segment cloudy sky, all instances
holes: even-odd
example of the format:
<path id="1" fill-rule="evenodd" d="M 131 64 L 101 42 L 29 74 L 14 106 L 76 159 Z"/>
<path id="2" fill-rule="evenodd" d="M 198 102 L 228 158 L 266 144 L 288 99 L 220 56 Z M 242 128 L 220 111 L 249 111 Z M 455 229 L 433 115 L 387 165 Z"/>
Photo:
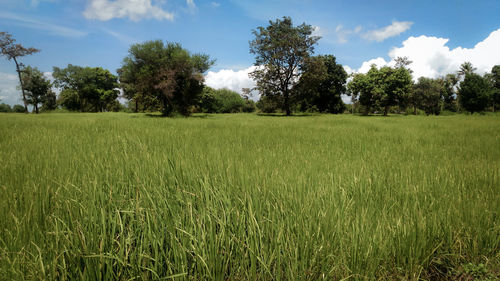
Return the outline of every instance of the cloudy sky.
<path id="1" fill-rule="evenodd" d="M 0 0 L 0 31 L 9 31 L 22 45 L 40 48 L 42 52 L 22 59 L 23 63 L 35 66 L 50 75 L 53 66 L 62 67 L 71 64 L 85 66 L 101 66 L 116 73 L 131 44 L 156 39 L 178 42 L 191 51 L 206 53 L 217 60 L 216 64 L 207 74 L 206 81 L 208 85 L 218 88 L 226 87 L 237 91 L 253 85 L 247 74 L 252 68 L 254 58 L 249 52 L 248 42 L 252 39 L 251 31 L 259 26 L 266 26 L 269 20 L 290 15 L 296 24 L 305 22 L 316 27 L 315 34 L 323 36 L 316 49 L 317 54 L 334 54 L 348 71 L 366 71 L 372 63 L 379 65 L 391 64 L 396 56 L 407 56 L 414 62 L 411 66 L 415 76 L 437 77 L 457 70 L 462 61 L 470 61 L 481 72 L 489 71 L 493 65 L 500 64 L 500 21 L 498 15 L 500 0 L 431 0 L 345 0 L 110 0 Z M 20 94 L 16 87 L 18 83 L 13 62 L 0 57 L 0 100 L 10 104 L 21 103 Z"/>

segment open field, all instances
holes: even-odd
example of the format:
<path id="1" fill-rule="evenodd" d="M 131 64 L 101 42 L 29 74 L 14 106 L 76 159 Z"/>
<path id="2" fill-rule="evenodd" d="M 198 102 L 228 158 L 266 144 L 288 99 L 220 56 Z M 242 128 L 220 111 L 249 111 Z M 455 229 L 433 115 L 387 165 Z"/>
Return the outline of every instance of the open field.
<path id="1" fill-rule="evenodd" d="M 131 114 L 46 114 L 42 115 L 0 114 L 0 279 L 97 280 L 165 279 L 170 280 L 340 280 L 459 278 L 463 263 L 484 264 L 491 276 L 498 274 L 500 261 L 500 115 L 474 116 L 457 115 L 432 117 L 414 116 L 366 117 L 346 115 L 336 116 L 273 117 L 242 114 L 170 119 Z"/>

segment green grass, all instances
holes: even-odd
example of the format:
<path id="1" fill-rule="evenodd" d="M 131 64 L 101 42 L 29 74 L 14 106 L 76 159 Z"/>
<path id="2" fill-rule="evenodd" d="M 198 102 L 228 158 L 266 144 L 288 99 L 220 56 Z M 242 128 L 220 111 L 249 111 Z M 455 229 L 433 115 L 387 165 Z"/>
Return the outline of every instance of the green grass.
<path id="1" fill-rule="evenodd" d="M 413 280 L 451 277 L 452 271 L 467 263 L 484 264 L 491 272 L 498 272 L 500 253 L 500 115 L 474 116 L 457 115 L 432 117 L 417 116 L 364 117 L 352 115 L 287 117 L 247 115 L 215 115 L 204 118 L 156 118 L 139 114 L 0 114 L 0 280 L 157 280 L 355 280 L 394 279 Z"/>

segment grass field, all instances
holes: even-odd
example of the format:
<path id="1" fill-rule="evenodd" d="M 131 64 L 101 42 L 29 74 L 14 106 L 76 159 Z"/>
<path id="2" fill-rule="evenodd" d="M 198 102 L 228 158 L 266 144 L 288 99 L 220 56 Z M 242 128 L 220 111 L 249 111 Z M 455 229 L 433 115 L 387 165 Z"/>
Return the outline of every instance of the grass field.
<path id="1" fill-rule="evenodd" d="M 142 114 L 0 114 L 0 280 L 157 280 L 362 280 L 389 279 L 393 280 L 454 279 L 475 277 L 494 280 L 500 271 L 500 115 L 474 116 L 457 115 L 432 117 L 418 116 L 365 117 L 348 115 L 332 116 L 275 117 L 240 114 L 167 119 Z"/>

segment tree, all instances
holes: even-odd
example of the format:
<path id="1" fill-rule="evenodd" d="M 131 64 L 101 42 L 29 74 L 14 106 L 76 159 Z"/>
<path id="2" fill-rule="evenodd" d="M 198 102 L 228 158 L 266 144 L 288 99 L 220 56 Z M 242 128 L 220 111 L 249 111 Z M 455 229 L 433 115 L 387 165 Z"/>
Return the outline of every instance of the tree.
<path id="1" fill-rule="evenodd" d="M 352 79 L 347 85 L 348 91 L 348 95 L 350 95 L 354 104 L 360 103 L 359 104 L 364 107 L 364 114 L 369 114 L 372 108 L 375 104 L 375 99 L 373 93 L 375 91 L 374 86 L 370 81 L 371 76 L 368 76 L 368 73 L 377 71 L 376 66 L 373 65 L 367 74 L 357 73 L 353 74 Z"/>
<path id="2" fill-rule="evenodd" d="M 181 44 L 168 42 L 165 44 L 160 40 L 131 45 L 129 51 L 129 55 L 122 61 L 122 66 L 118 71 L 120 82 L 123 86 L 125 90 L 125 97 L 131 100 L 140 101 L 147 101 L 155 106 L 162 111 L 163 115 L 170 115 L 176 111 L 184 115 L 189 115 L 189 108 L 197 104 L 204 87 L 204 79 L 203 74 L 213 65 L 214 61 L 210 59 L 208 55 L 202 54 L 192 54 L 188 51 L 182 48 Z"/>
<path id="3" fill-rule="evenodd" d="M 54 66 L 53 76 L 54 78 L 54 84 L 61 89 L 60 98 L 60 104 L 70 110 L 91 111 L 97 112 L 110 111 L 118 96 L 119 92 L 117 89 L 118 86 L 117 77 L 107 70 L 100 67 L 84 67 L 69 65 L 63 69 Z"/>
<path id="4" fill-rule="evenodd" d="M 459 97 L 460 95 L 460 103 L 463 108 L 471 113 L 483 111 L 486 107 L 488 103 L 488 94 L 490 90 L 489 85 L 486 79 L 477 74 L 473 73 L 466 73 L 464 80 L 460 84 Z"/>
<path id="5" fill-rule="evenodd" d="M 237 93 L 231 90 L 227 89 L 220 89 L 216 90 L 212 88 L 205 86 L 200 101 L 200 105 L 203 112 L 210 113 L 235 113 L 242 112 L 246 104 L 245 100 Z"/>
<path id="6" fill-rule="evenodd" d="M 332 55 L 311 57 L 307 59 L 303 67 L 303 72 L 298 83 L 294 89 L 296 102 L 298 102 L 302 111 L 310 110 L 314 108 L 321 112 L 335 113 L 342 113 L 345 109 L 345 105 L 340 96 L 346 92 L 346 85 L 347 74 L 342 66 L 336 63 L 336 58 Z"/>
<path id="7" fill-rule="evenodd" d="M 12 109 L 10 105 L 9 104 L 1 103 L 0 106 L 0 113 L 8 113 L 12 112 Z"/>
<path id="8" fill-rule="evenodd" d="M 12 35 L 6 32 L 0 32 L 0 45 L 1 55 L 6 57 L 9 60 L 13 60 L 15 63 L 21 88 L 23 99 L 25 111 L 26 112 L 28 111 L 27 106 L 27 100 L 24 86 L 21 75 L 23 71 L 24 65 L 19 62 L 19 58 L 25 56 L 40 52 L 40 50 L 32 47 L 26 48 L 20 44 L 15 44 L 16 40 L 12 36 Z"/>
<path id="9" fill-rule="evenodd" d="M 250 52 L 256 56 L 255 66 L 257 66 L 256 70 L 249 74 L 257 83 L 257 88 L 262 95 L 270 95 L 281 96 L 283 101 L 282 106 L 287 116 L 291 114 L 290 96 L 291 90 L 300 77 L 305 60 L 314 52 L 314 46 L 321 37 L 312 36 L 313 27 L 304 23 L 299 26 L 294 26 L 290 17 L 283 17 L 281 20 L 269 21 L 269 26 L 265 27 L 259 27 L 251 33 L 256 37 L 250 43 Z"/>
<path id="10" fill-rule="evenodd" d="M 56 94 L 53 91 L 49 91 L 44 97 L 42 100 L 42 106 L 41 110 L 44 111 L 49 111 L 57 109 L 57 98 Z"/>
<path id="11" fill-rule="evenodd" d="M 418 107 L 424 110 L 427 115 L 432 114 L 439 115 L 441 108 L 441 96 L 443 92 L 444 88 L 442 79 L 432 79 L 423 77 L 419 77 L 418 82 L 414 86 L 414 95 L 418 96 L 419 103 Z"/>
<path id="12" fill-rule="evenodd" d="M 12 112 L 17 113 L 25 113 L 26 111 L 25 112 L 25 107 L 23 105 L 17 104 L 12 107 Z"/>
<path id="13" fill-rule="evenodd" d="M 41 71 L 36 68 L 32 68 L 31 66 L 27 66 L 24 70 L 22 74 L 22 79 L 26 94 L 26 102 L 33 106 L 35 113 L 39 114 L 39 104 L 43 103 L 47 101 L 55 95 L 52 91 L 52 85 L 50 81 L 46 79 Z"/>
<path id="14" fill-rule="evenodd" d="M 457 75 L 453 74 L 447 74 L 443 80 L 444 84 L 443 101 L 443 106 L 445 110 L 454 111 L 458 110 L 457 109 L 456 98 L 457 94 L 456 91 L 456 87 L 458 82 L 458 78 Z"/>
<path id="15" fill-rule="evenodd" d="M 460 67 L 460 69 L 457 73 L 458 77 L 460 78 L 464 77 L 468 74 L 473 74 L 476 69 L 477 68 L 473 67 L 472 63 L 468 62 L 464 62 Z"/>
<path id="16" fill-rule="evenodd" d="M 487 75 L 487 79 L 490 81 L 491 85 L 491 89 L 489 93 L 489 100 L 490 106 L 492 106 L 493 111 L 494 111 L 500 107 L 500 65 L 495 65 L 492 69 L 490 74 Z"/>

